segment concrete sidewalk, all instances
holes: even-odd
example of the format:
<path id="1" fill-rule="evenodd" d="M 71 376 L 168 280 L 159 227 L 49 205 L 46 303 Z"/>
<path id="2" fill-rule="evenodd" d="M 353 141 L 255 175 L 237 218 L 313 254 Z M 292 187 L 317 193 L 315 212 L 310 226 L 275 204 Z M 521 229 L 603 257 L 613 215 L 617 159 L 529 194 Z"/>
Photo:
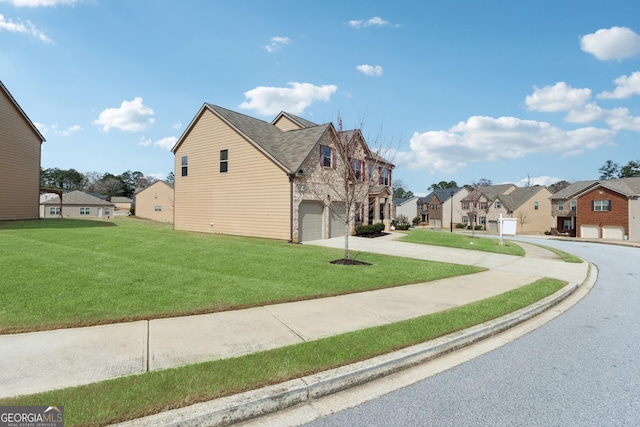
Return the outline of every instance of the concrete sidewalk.
<path id="1" fill-rule="evenodd" d="M 383 238 L 369 239 L 353 237 L 349 239 L 351 250 L 473 265 L 489 268 L 485 272 L 431 282 L 334 297 L 211 314 L 72 329 L 0 336 L 0 397 L 7 397 L 90 383 L 132 374 L 246 354 L 424 315 L 487 298 L 530 283 L 542 277 L 553 277 L 577 286 L 583 283 L 588 273 L 588 263 L 572 264 L 562 262 L 552 253 L 536 246 L 518 242 L 527 250 L 527 256 L 519 257 L 399 242 L 394 240 L 395 234 Z M 343 248 L 344 238 L 338 238 L 308 243 L 328 247 Z"/>

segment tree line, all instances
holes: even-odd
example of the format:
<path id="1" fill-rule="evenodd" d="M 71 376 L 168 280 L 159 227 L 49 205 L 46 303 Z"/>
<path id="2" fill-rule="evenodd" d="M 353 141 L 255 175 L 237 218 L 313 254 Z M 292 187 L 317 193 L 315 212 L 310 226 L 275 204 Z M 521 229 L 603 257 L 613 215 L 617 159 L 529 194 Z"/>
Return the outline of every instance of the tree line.
<path id="1" fill-rule="evenodd" d="M 129 170 L 117 175 L 108 172 L 102 174 L 98 172 L 90 172 L 82 173 L 74 169 L 69 169 L 49 168 L 45 169 L 41 168 L 40 179 L 40 186 L 44 188 L 55 189 L 70 191 L 77 190 L 87 192 L 93 192 L 111 197 L 116 196 L 133 197 L 137 188 L 145 188 L 157 181 L 157 178 L 150 176 L 145 176 L 142 172 Z"/>
<path id="2" fill-rule="evenodd" d="M 615 162 L 611 160 L 607 160 L 603 166 L 597 171 L 600 172 L 600 179 L 606 180 L 611 179 L 634 177 L 640 176 L 640 160 L 630 160 L 627 164 L 622 166 Z"/>

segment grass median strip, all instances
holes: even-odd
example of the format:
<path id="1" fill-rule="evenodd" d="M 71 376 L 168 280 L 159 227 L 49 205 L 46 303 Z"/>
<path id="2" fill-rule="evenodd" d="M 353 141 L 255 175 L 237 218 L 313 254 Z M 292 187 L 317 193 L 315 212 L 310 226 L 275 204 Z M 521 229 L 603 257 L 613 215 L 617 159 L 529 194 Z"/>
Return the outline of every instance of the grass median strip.
<path id="1" fill-rule="evenodd" d="M 434 280 L 483 271 L 478 267 L 364 253 L 355 254 L 356 259 L 368 262 L 371 266 L 346 266 L 329 264 L 343 255 L 341 250 L 293 244 L 282 241 L 174 231 L 171 226 L 130 218 L 113 221 L 99 221 L 64 219 L 0 222 L 0 269 L 2 276 L 0 283 L 0 333 L 14 333 L 213 312 L 351 293 Z"/>
<path id="2" fill-rule="evenodd" d="M 512 241 L 506 241 L 501 245 L 497 239 L 478 237 L 472 237 L 470 234 L 454 233 L 439 231 L 415 229 L 408 232 L 408 234 L 399 240 L 406 242 L 416 243 L 456 248 L 489 252 L 517 256 L 524 256 L 526 251 Z"/>
<path id="3" fill-rule="evenodd" d="M 554 279 L 541 279 L 531 284 L 488 299 L 434 314 L 374 328 L 370 328 L 304 343 L 235 358 L 213 361 L 111 380 L 93 384 L 14 398 L 0 400 L 0 405 L 64 405 L 66 426 L 100 426 L 137 418 L 297 378 L 370 358 L 423 342 L 491 320 L 529 305 L 561 289 L 567 283 Z"/>

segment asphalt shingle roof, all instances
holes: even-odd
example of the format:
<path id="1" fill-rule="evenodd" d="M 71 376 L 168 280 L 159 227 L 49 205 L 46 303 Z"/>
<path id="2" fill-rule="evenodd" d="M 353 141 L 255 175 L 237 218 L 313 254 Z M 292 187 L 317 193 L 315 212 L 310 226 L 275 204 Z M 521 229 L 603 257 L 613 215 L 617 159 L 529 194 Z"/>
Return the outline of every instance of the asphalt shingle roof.
<path id="1" fill-rule="evenodd" d="M 211 104 L 206 104 L 210 109 L 225 119 L 239 131 L 248 137 L 251 141 L 259 146 L 291 172 L 296 172 L 311 150 L 329 128 L 331 124 L 316 125 L 308 121 L 304 122 L 313 126 L 286 132 L 267 122 Z"/>
<path id="2" fill-rule="evenodd" d="M 62 197 L 63 205 L 96 205 L 113 206 L 113 203 L 109 202 L 80 191 L 75 190 L 68 193 L 64 193 Z M 45 205 L 60 205 L 60 198 L 56 196 L 55 198 L 46 201 L 41 204 Z"/>

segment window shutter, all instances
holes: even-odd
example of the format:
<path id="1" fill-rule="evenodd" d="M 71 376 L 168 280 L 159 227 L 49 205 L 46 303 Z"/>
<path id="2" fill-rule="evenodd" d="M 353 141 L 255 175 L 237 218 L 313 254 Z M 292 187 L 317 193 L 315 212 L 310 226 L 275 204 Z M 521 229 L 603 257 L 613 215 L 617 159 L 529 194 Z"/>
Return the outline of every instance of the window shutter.
<path id="1" fill-rule="evenodd" d="M 612 209 L 612 201 L 610 200 L 608 200 L 608 210 L 611 211 Z"/>
<path id="2" fill-rule="evenodd" d="M 592 201 L 591 203 L 592 207 L 592 211 L 595 211 L 595 201 Z"/>

